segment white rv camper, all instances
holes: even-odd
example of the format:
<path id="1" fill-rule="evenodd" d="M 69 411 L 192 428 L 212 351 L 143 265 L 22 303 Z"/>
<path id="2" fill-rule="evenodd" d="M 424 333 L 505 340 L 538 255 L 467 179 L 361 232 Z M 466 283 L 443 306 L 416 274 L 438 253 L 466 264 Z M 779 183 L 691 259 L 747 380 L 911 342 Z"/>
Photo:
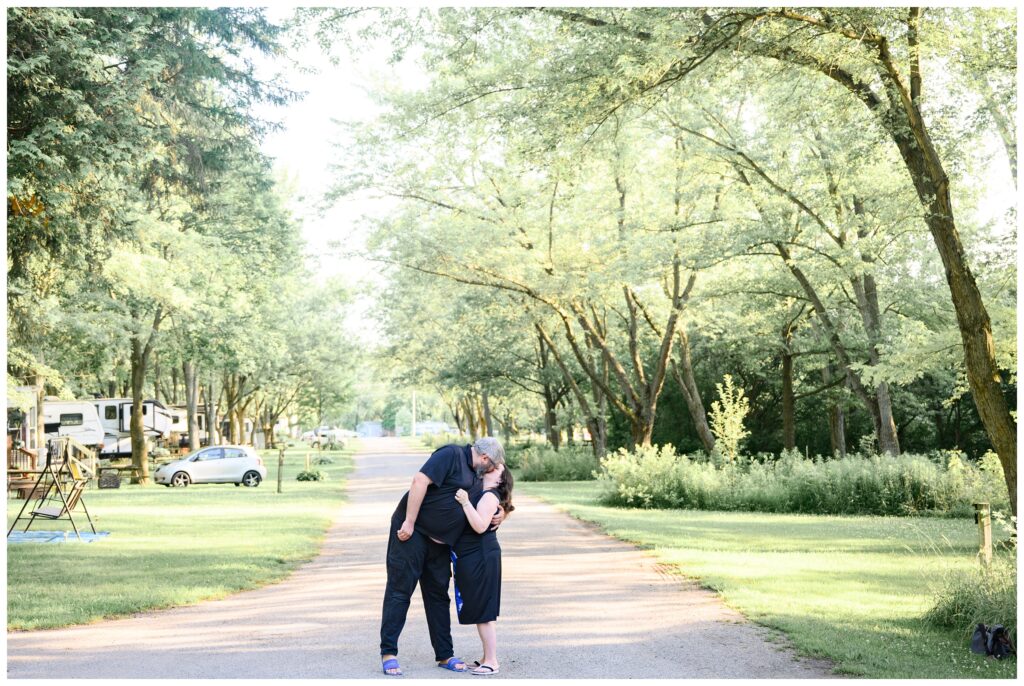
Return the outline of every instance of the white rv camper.
<path id="1" fill-rule="evenodd" d="M 44 399 L 43 405 L 45 434 L 48 439 L 67 436 L 73 438 L 84 445 L 92 447 L 104 445 L 104 430 L 95 407 L 89 400 L 61 400 L 49 397 Z"/>
<path id="2" fill-rule="evenodd" d="M 174 421 L 172 427 L 173 432 L 179 434 L 179 447 L 187 447 L 188 443 L 188 423 L 187 406 L 183 405 L 173 405 L 168 408 L 173 415 Z M 197 408 L 197 419 L 198 435 L 202 446 L 208 445 L 208 433 L 206 429 L 206 413 L 204 404 L 200 404 Z"/>
<path id="3" fill-rule="evenodd" d="M 105 434 L 102 457 L 110 457 L 131 454 L 130 425 L 131 420 L 132 402 L 131 398 L 98 398 L 91 401 L 96 409 Z M 159 400 L 143 400 L 142 407 L 144 433 L 150 440 L 159 441 L 165 440 L 171 435 L 174 417 Z"/>

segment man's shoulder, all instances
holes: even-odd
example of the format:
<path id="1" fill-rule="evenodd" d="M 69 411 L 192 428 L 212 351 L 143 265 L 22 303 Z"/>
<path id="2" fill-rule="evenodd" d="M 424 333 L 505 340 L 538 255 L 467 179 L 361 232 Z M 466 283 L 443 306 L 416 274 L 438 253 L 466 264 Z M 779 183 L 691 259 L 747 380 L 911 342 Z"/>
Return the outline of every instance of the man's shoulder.
<path id="1" fill-rule="evenodd" d="M 450 469 L 457 464 L 460 457 L 464 456 L 463 448 L 455 444 L 450 444 L 441 446 L 434 450 L 424 464 L 420 471 L 425 471 L 430 472 L 438 470 L 446 470 Z"/>

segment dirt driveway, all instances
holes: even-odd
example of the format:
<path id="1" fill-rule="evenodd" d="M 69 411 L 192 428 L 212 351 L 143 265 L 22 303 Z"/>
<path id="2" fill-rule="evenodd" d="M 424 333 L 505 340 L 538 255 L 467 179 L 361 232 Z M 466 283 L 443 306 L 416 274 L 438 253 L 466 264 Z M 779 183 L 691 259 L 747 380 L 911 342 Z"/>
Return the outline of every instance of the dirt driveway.
<path id="1" fill-rule="evenodd" d="M 378 647 L 387 530 L 391 513 L 426 454 L 410 453 L 399 441 L 366 440 L 349 482 L 350 501 L 339 510 L 319 556 L 282 582 L 222 600 L 67 629 L 8 633 L 8 678 L 380 678 Z M 502 678 L 821 678 L 831 676 L 827 664 L 798 658 L 762 630 L 727 608 L 712 594 L 660 571 L 656 561 L 630 546 L 601 535 L 542 502 L 519 495 L 516 513 L 498 532 L 503 549 L 503 614 L 497 624 Z M 435 668 L 421 605 L 415 598 L 399 647 L 406 678 L 477 678 Z M 470 661 L 480 656 L 475 628 L 453 625 L 456 654 Z"/>

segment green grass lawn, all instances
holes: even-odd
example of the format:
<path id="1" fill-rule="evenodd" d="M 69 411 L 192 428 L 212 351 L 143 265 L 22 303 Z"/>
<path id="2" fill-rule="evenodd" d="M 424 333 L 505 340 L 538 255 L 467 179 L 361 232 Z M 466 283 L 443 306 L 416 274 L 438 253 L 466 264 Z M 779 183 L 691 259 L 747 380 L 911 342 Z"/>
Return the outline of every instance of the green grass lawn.
<path id="1" fill-rule="evenodd" d="M 40 629 L 87 623 L 146 610 L 191 604 L 279 581 L 304 562 L 315 557 L 334 513 L 343 504 L 345 475 L 352 469 L 352 445 L 343 451 L 323 452 L 334 464 L 310 466 L 329 475 L 324 482 L 298 482 L 294 477 L 305 468 L 305 454 L 319 455 L 300 443 L 286 452 L 281 494 L 277 493 L 277 452 L 261 451 L 269 475 L 258 488 L 237 487 L 232 484 L 194 485 L 183 489 L 152 485 L 145 487 L 122 484 L 121 489 L 97 490 L 91 485 L 84 497 L 98 531 L 110 531 L 109 537 L 92 543 L 42 544 L 8 544 L 8 629 Z M 68 522 L 36 521 L 31 530 L 70 530 Z M 8 528 L 25 501 L 8 500 Z M 84 514 L 75 517 L 80 529 L 87 526 Z"/>
<path id="2" fill-rule="evenodd" d="M 920 619 L 931 604 L 933 592 L 950 570 L 976 565 L 977 531 L 973 520 L 860 516 L 823 516 L 672 510 L 645 510 L 607 507 L 598 504 L 598 482 L 519 482 L 516 489 L 550 502 L 580 519 L 598 524 L 608 534 L 650 550 L 661 561 L 675 566 L 681 573 L 718 592 L 725 602 L 753 621 L 783 631 L 801 653 L 834 661 L 838 673 L 875 678 L 1014 678 L 1015 661 L 1000 662 L 970 653 L 968 635 L 933 629 Z M 992 622 L 1006 622 L 1010 618 L 992 618 Z"/>

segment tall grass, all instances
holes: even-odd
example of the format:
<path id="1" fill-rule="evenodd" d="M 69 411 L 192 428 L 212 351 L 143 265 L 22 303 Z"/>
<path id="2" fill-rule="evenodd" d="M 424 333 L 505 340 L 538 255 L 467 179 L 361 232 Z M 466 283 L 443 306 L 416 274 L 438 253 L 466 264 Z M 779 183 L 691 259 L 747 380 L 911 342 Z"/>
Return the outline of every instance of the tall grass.
<path id="1" fill-rule="evenodd" d="M 953 629 L 969 637 L 978 623 L 989 625 L 1004 624 L 1016 638 L 1017 618 L 1017 572 L 1013 559 L 997 556 L 988 569 L 980 566 L 965 570 L 961 569 L 948 572 L 941 587 L 937 593 L 934 606 L 925 614 L 925 620 L 933 625 Z"/>
<path id="2" fill-rule="evenodd" d="M 512 468 L 518 470 L 518 479 L 526 481 L 577 481 L 592 480 L 600 465 L 593 455 L 592 450 L 586 447 L 563 447 L 557 451 L 548 446 L 532 446 L 515 451 L 511 460 L 506 454 L 506 463 Z"/>
<path id="3" fill-rule="evenodd" d="M 854 455 L 841 459 L 805 458 L 792 450 L 779 458 L 762 461 L 745 457 L 725 463 L 719 458 L 678 455 L 670 444 L 659 447 L 642 447 L 631 453 L 623 449 L 603 459 L 599 477 L 605 486 L 603 501 L 608 504 L 648 508 L 675 508 L 717 510 L 739 510 L 786 513 L 903 515 L 928 513 L 967 516 L 973 511 L 972 502 L 991 502 L 994 509 L 1008 509 L 1007 492 L 998 458 L 990 452 L 977 467 L 965 461 L 957 454 L 936 455 L 934 459 L 919 455 L 876 455 L 865 457 Z"/>

